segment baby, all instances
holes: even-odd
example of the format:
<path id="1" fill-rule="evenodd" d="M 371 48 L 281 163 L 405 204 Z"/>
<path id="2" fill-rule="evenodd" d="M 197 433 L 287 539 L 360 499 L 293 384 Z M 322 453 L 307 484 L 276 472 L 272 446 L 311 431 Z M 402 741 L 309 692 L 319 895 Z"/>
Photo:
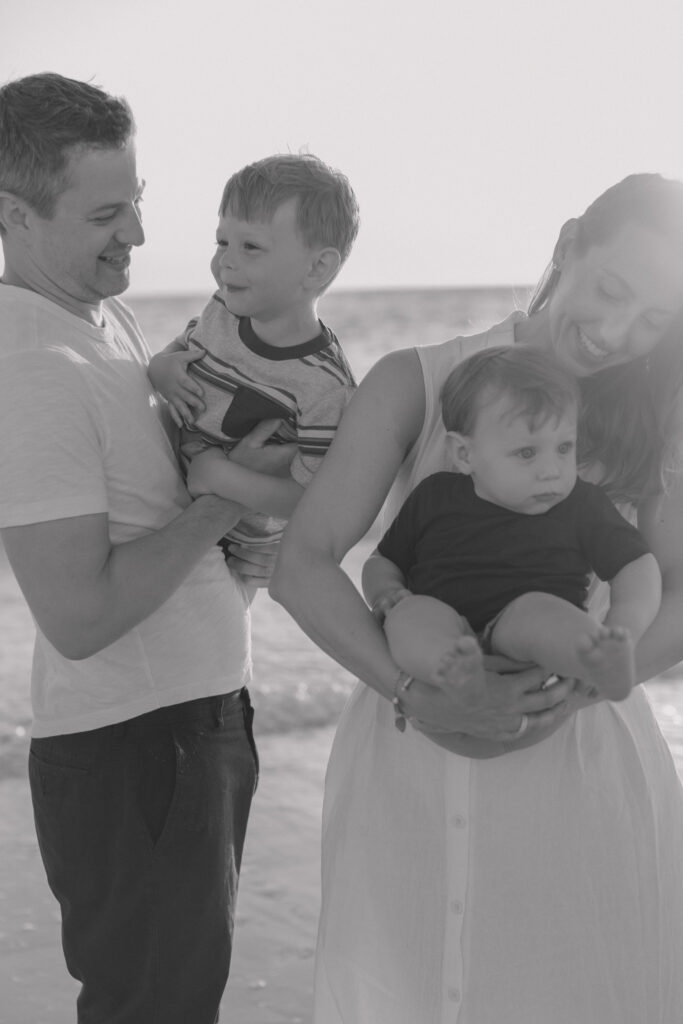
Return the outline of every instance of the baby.
<path id="1" fill-rule="evenodd" d="M 522 346 L 484 349 L 465 360 L 448 376 L 441 394 L 442 414 L 447 433 L 447 453 L 452 471 L 432 474 L 415 487 L 363 569 L 363 588 L 369 604 L 384 617 L 384 627 L 393 658 L 408 675 L 426 681 L 442 680 L 456 660 L 457 638 L 476 634 L 482 651 L 540 665 L 550 674 L 580 679 L 613 701 L 625 698 L 635 683 L 634 645 L 656 616 L 661 598 L 661 577 L 657 563 L 638 531 L 623 518 L 600 488 L 577 478 L 577 420 L 579 401 L 577 384 L 547 353 Z M 610 582 L 610 607 L 603 624 L 584 610 L 590 572 Z"/>

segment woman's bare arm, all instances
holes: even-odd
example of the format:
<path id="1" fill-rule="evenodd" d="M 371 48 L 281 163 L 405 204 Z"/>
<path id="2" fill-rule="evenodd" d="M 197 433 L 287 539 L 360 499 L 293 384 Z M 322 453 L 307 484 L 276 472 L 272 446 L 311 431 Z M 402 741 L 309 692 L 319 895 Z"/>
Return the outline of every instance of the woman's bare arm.
<path id="1" fill-rule="evenodd" d="M 393 698 L 398 669 L 390 657 L 382 630 L 339 563 L 349 549 L 365 534 L 375 519 L 401 463 L 421 430 L 425 409 L 424 384 L 418 358 L 411 349 L 387 355 L 369 372 L 346 410 L 335 439 L 318 473 L 303 495 L 285 533 L 270 590 L 273 597 L 287 608 L 306 633 L 326 652 L 386 698 Z M 559 713 L 549 710 L 562 703 L 572 686 L 563 683 L 549 691 L 525 692 L 541 682 L 540 669 L 503 677 L 488 672 L 486 688 L 473 692 L 442 690 L 417 681 L 402 700 L 408 714 L 431 726 L 504 740 L 516 733 L 522 714 L 533 715 L 530 729 L 543 729 L 554 723 Z"/>
<path id="2" fill-rule="evenodd" d="M 683 474 L 677 477 L 666 496 L 646 502 L 639 510 L 638 523 L 641 530 L 659 564 L 662 575 L 662 600 L 656 617 L 639 642 L 636 649 L 637 674 L 639 681 L 645 681 L 673 666 L 683 659 L 683 535 Z"/>

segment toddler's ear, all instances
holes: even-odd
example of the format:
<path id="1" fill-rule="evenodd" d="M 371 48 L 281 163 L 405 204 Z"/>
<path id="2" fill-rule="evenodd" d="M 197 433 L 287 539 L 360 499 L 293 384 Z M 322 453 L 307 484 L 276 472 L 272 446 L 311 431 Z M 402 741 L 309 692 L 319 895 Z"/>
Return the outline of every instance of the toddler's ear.
<path id="1" fill-rule="evenodd" d="M 327 247 L 316 252 L 309 274 L 309 280 L 313 288 L 317 292 L 322 292 L 329 284 L 339 271 L 341 264 L 341 258 L 338 250 L 331 247 Z"/>
<path id="2" fill-rule="evenodd" d="M 470 439 L 464 435 L 454 431 L 448 431 L 446 437 L 446 447 L 448 460 L 452 468 L 457 471 L 464 474 L 470 475 L 472 471 L 470 463 Z"/>

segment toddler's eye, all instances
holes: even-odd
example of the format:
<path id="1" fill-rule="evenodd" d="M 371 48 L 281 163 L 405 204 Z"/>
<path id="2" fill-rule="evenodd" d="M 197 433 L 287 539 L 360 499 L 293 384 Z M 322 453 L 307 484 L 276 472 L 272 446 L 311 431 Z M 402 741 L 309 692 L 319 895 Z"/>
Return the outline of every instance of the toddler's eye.
<path id="1" fill-rule="evenodd" d="M 529 460 L 533 458 L 535 454 L 535 449 L 531 447 L 525 447 L 525 448 L 518 450 L 516 454 L 523 460 Z"/>
<path id="2" fill-rule="evenodd" d="M 558 445 L 558 450 L 560 454 L 569 454 L 573 451 L 574 447 L 574 442 L 565 442 Z"/>

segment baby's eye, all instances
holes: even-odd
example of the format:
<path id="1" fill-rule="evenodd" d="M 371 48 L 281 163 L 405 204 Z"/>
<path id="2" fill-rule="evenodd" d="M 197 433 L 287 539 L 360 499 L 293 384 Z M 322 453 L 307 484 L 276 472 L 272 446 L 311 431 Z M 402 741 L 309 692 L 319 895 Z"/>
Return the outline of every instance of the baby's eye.
<path id="1" fill-rule="evenodd" d="M 574 442 L 569 441 L 561 443 L 558 447 L 558 452 L 564 455 L 569 454 L 573 451 L 574 447 Z"/>
<path id="2" fill-rule="evenodd" d="M 535 449 L 531 447 L 526 447 L 517 451 L 515 454 L 519 457 L 524 460 L 528 460 L 532 459 L 535 455 Z"/>

